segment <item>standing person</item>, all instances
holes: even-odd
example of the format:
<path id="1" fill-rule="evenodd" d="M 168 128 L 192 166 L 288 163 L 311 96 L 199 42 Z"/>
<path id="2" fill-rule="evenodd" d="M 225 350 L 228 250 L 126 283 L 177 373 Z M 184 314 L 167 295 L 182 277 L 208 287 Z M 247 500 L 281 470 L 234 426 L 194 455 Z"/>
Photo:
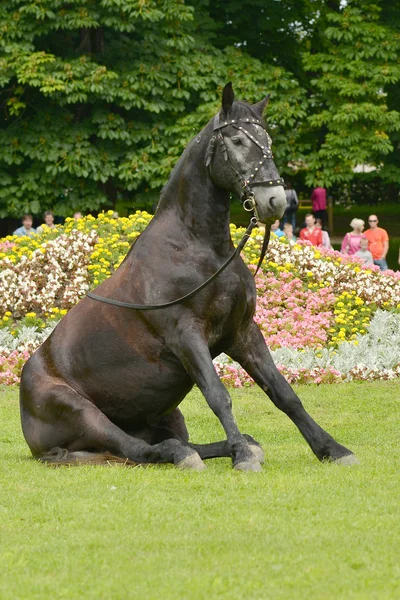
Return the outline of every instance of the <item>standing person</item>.
<path id="1" fill-rule="evenodd" d="M 378 219 L 376 215 L 370 215 L 368 219 L 369 227 L 364 234 L 369 242 L 369 249 L 372 255 L 374 264 L 379 266 L 382 272 L 388 269 L 386 258 L 389 246 L 389 238 L 387 232 L 382 228 L 378 227 Z"/>
<path id="2" fill-rule="evenodd" d="M 300 239 L 309 241 L 312 245 L 322 247 L 323 245 L 323 239 L 322 232 L 321 228 L 315 227 L 315 219 L 314 215 L 309 213 L 305 218 L 306 227 L 300 231 Z"/>
<path id="3" fill-rule="evenodd" d="M 78 211 L 74 213 L 73 218 L 76 220 L 78 220 L 82 218 L 82 213 Z"/>
<path id="4" fill-rule="evenodd" d="M 54 213 L 51 210 L 45 211 L 44 216 L 44 224 L 47 228 L 52 229 L 56 228 L 55 227 L 54 220 Z M 44 233 L 45 229 L 44 227 L 43 229 L 43 225 L 40 225 L 36 230 L 38 234 Z"/>
<path id="5" fill-rule="evenodd" d="M 363 236 L 361 239 L 360 244 L 360 249 L 354 253 L 354 256 L 359 258 L 363 261 L 365 265 L 373 265 L 373 258 L 371 253 L 368 249 L 368 245 L 369 243 L 367 238 Z"/>
<path id="6" fill-rule="evenodd" d="M 322 244 L 323 248 L 328 249 L 333 249 L 331 244 L 330 237 L 327 231 L 324 229 L 322 221 L 320 218 L 316 218 L 315 221 L 315 226 L 316 228 L 320 228 L 322 233 L 322 240 L 323 240 Z"/>
<path id="7" fill-rule="evenodd" d="M 328 221 L 327 208 L 327 198 L 326 189 L 322 187 L 318 187 L 313 190 L 311 195 L 312 209 L 315 218 L 320 218 L 324 226 L 326 226 Z"/>
<path id="8" fill-rule="evenodd" d="M 33 227 L 33 219 L 32 215 L 28 214 L 24 214 L 22 218 L 22 226 L 16 229 L 13 234 L 14 235 L 22 237 L 23 236 L 33 237 L 36 233 L 36 231 Z"/>
<path id="9" fill-rule="evenodd" d="M 353 231 L 346 234 L 342 242 L 340 253 L 351 256 L 355 254 L 360 248 L 361 240 L 366 237 L 362 234 L 365 224 L 365 222 L 361 219 L 353 218 L 350 225 Z"/>
<path id="10" fill-rule="evenodd" d="M 296 213 L 298 209 L 299 203 L 296 191 L 293 189 L 292 184 L 288 182 L 285 190 L 287 205 L 285 212 L 282 218 L 282 228 L 286 223 L 290 223 L 295 231 L 296 223 Z"/>

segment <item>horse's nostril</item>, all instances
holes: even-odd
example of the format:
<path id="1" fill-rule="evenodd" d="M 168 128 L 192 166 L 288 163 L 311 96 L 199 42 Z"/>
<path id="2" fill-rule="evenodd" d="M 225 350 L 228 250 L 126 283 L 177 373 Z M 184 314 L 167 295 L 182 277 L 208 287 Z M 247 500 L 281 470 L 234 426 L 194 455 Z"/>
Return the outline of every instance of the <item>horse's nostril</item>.
<path id="1" fill-rule="evenodd" d="M 271 197 L 269 200 L 271 209 L 274 210 L 276 208 L 276 204 L 275 197 Z"/>

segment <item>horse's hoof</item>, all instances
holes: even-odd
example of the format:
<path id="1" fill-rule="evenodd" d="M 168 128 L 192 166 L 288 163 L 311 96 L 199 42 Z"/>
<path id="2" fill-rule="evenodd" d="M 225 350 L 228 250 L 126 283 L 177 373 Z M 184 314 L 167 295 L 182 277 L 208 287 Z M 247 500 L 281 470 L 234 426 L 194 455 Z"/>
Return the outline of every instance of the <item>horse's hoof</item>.
<path id="1" fill-rule="evenodd" d="M 242 461 L 234 464 L 234 469 L 239 471 L 243 471 L 250 472 L 248 471 L 257 472 L 263 471 L 260 462 L 257 460 L 249 460 L 247 461 Z"/>
<path id="2" fill-rule="evenodd" d="M 335 464 L 347 466 L 351 466 L 359 464 L 359 462 L 357 458 L 353 453 L 349 454 L 339 458 L 332 461 Z"/>
<path id="3" fill-rule="evenodd" d="M 249 443 L 249 447 L 253 455 L 259 463 L 264 464 L 265 460 L 265 455 L 263 450 L 261 446 L 254 444 Z"/>
<path id="4" fill-rule="evenodd" d="M 206 466 L 197 452 L 194 454 L 190 455 L 176 464 L 176 467 L 180 469 L 189 469 L 197 471 L 202 471 L 206 469 Z"/>

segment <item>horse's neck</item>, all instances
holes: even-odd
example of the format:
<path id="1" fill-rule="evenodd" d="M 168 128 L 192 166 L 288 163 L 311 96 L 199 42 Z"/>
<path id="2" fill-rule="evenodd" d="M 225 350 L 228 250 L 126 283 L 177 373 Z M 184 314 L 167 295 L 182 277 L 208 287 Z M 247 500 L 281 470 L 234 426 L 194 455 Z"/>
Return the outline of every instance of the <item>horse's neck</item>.
<path id="1" fill-rule="evenodd" d="M 187 231 L 190 236 L 203 240 L 207 245 L 212 245 L 220 251 L 224 252 L 230 249 L 230 235 L 229 222 L 230 202 L 229 193 L 216 187 L 211 180 L 204 164 L 205 147 L 208 143 L 207 138 L 202 144 L 198 144 L 194 140 L 181 157 L 164 189 L 156 215 L 157 219 L 161 219 L 168 214 L 168 220 L 175 219 L 179 228 Z"/>

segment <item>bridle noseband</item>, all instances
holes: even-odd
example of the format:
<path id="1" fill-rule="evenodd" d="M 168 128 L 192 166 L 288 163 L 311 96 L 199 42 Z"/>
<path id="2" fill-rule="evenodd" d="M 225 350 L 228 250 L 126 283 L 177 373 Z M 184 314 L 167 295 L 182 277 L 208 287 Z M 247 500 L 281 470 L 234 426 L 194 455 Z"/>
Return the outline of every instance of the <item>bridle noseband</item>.
<path id="1" fill-rule="evenodd" d="M 273 160 L 271 148 L 272 141 L 267 131 L 267 145 L 263 146 L 242 124 L 250 124 L 260 125 L 266 131 L 260 120 L 254 118 L 229 120 L 221 121 L 218 114 L 214 119 L 213 131 L 217 133 L 211 139 L 207 148 L 205 162 L 211 180 L 210 167 L 215 150 L 216 142 L 219 142 L 225 160 L 230 162 L 235 178 L 242 190 L 240 197 L 244 210 L 252 213 L 252 217 L 244 235 L 232 254 L 216 272 L 204 282 L 189 293 L 175 300 L 161 304 L 151 305 L 134 304 L 116 300 L 97 295 L 92 292 L 88 292 L 87 297 L 101 302 L 120 307 L 144 311 L 166 308 L 176 305 L 190 299 L 220 275 L 227 267 L 241 252 L 249 238 L 253 229 L 258 226 L 258 220 L 256 204 L 252 186 L 263 184 L 270 186 L 284 185 L 283 177 L 273 180 L 257 181 L 257 176 L 262 166 L 266 160 Z M 228 126 L 232 126 L 243 133 L 262 150 L 262 159 L 246 179 L 237 171 L 231 159 L 221 130 Z M 255 275 L 258 271 L 265 255 L 269 239 L 266 232 L 264 238 L 260 256 Z"/>

